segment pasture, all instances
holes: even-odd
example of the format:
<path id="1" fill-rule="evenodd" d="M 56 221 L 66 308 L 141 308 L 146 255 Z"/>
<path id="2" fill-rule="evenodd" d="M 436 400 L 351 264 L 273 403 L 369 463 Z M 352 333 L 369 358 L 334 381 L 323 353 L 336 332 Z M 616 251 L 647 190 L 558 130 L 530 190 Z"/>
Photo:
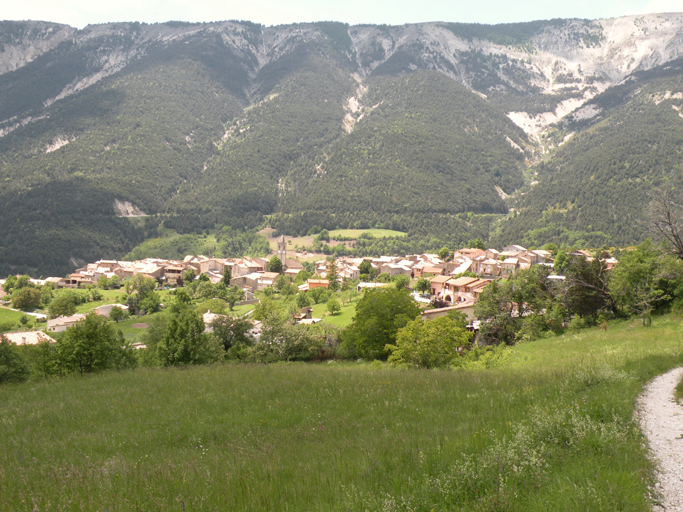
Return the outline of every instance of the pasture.
<path id="1" fill-rule="evenodd" d="M 491 369 L 476 361 L 469 370 L 407 371 L 378 363 L 340 362 L 317 364 L 223 365 L 168 369 L 145 369 L 0 386 L 0 510 L 161 510 L 444 511 L 448 510 L 519 511 L 650 511 L 648 492 L 653 469 L 645 454 L 642 436 L 633 418 L 634 401 L 646 381 L 683 362 L 683 323 L 678 316 L 657 317 L 649 329 L 635 321 L 612 323 L 607 332 L 593 329 L 523 344 L 510 350 Z"/>

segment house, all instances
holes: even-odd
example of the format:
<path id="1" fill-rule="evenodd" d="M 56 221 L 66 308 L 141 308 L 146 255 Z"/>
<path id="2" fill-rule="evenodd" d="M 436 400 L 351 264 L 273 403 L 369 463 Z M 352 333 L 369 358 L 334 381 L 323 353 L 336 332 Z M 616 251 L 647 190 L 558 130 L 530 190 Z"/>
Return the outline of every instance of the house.
<path id="1" fill-rule="evenodd" d="M 450 278 L 446 283 L 444 289 L 445 300 L 451 302 L 459 302 L 473 298 L 467 292 L 466 286 L 481 280 L 479 278 L 465 277 L 461 277 L 456 279 Z"/>
<path id="2" fill-rule="evenodd" d="M 185 266 L 180 264 L 174 265 L 168 265 L 164 267 L 164 276 L 166 283 L 170 286 L 177 286 L 179 282 L 182 282 L 183 274 L 185 270 Z"/>
<path id="3" fill-rule="evenodd" d="M 6 333 L 2 335 L 11 342 L 17 345 L 34 345 L 45 342 L 50 343 L 55 343 L 55 340 L 41 331 L 30 331 L 26 332 Z"/>
<path id="4" fill-rule="evenodd" d="M 474 312 L 474 301 L 469 301 L 467 302 L 462 302 L 455 305 L 443 308 L 430 309 L 423 311 L 421 315 L 424 322 L 425 321 L 445 316 L 452 311 L 466 314 L 468 320 L 471 321 L 475 319 Z"/>
<path id="5" fill-rule="evenodd" d="M 299 292 L 306 292 L 313 288 L 317 288 L 321 287 L 327 289 L 329 285 L 329 281 L 326 279 L 308 279 L 306 283 L 298 286 Z"/>
<path id="6" fill-rule="evenodd" d="M 496 277 L 500 275 L 501 265 L 501 261 L 489 258 L 481 262 L 481 271 L 478 273 L 483 276 Z"/>
<path id="7" fill-rule="evenodd" d="M 431 295 L 437 296 L 441 295 L 444 288 L 445 284 L 451 277 L 442 275 L 437 275 L 430 280 L 431 288 Z"/>
<path id="8" fill-rule="evenodd" d="M 529 251 L 527 249 L 521 246 L 517 245 L 509 245 L 511 246 L 504 247 L 502 253 L 508 252 L 514 255 L 517 254 L 525 254 Z"/>
<path id="9" fill-rule="evenodd" d="M 385 283 L 365 282 L 361 282 L 356 286 L 356 290 L 359 292 L 370 289 L 379 288 L 389 286 L 389 283 Z"/>
<path id="10" fill-rule="evenodd" d="M 458 256 L 462 256 L 472 260 L 480 256 L 486 256 L 486 251 L 481 249 L 473 248 L 464 248 L 457 250 L 454 254 L 454 259 Z"/>
<path id="11" fill-rule="evenodd" d="M 201 316 L 204 322 L 205 328 L 204 332 L 208 332 L 209 333 L 213 332 L 213 325 L 212 327 L 213 322 L 221 318 L 227 318 L 227 315 L 218 314 L 214 314 L 209 310 Z"/>
<path id="12" fill-rule="evenodd" d="M 516 258 L 507 258 L 501 262 L 501 277 L 508 277 L 512 275 L 519 265 L 519 260 Z"/>
<path id="13" fill-rule="evenodd" d="M 86 315 L 84 314 L 77 314 L 67 317 L 60 316 L 60 317 L 53 319 L 47 321 L 47 330 L 51 332 L 62 332 L 73 326 L 77 323 L 85 319 Z"/>

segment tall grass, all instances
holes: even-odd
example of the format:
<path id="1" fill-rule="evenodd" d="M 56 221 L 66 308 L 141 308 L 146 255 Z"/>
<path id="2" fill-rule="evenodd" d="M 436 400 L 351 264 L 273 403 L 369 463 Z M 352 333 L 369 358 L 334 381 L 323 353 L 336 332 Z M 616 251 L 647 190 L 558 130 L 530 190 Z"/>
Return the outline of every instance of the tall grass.
<path id="1" fill-rule="evenodd" d="M 316 364 L 226 365 L 165 370 L 141 370 L 52 380 L 0 387 L 0 510 L 289 510 L 324 511 L 407 510 L 563 510 L 649 510 L 648 492 L 652 471 L 633 414 L 634 401 L 647 379 L 683 362 L 683 326 L 677 317 L 657 319 L 649 329 L 630 323 L 615 324 L 605 333 L 596 329 L 516 346 L 507 366 L 479 371 L 399 371 L 379 364 L 347 363 Z"/>

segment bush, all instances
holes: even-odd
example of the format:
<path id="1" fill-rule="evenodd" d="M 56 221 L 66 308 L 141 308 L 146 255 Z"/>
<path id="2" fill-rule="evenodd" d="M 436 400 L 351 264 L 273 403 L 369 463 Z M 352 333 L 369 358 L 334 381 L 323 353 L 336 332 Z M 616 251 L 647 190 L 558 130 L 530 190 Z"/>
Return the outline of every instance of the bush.
<path id="1" fill-rule="evenodd" d="M 0 384 L 15 382 L 21 382 L 27 380 L 30 374 L 29 367 L 26 361 L 21 355 L 18 348 L 3 336 L 0 336 Z"/>
<path id="2" fill-rule="evenodd" d="M 90 312 L 84 320 L 67 329 L 57 342 L 57 356 L 62 369 L 67 372 L 89 373 L 109 369 L 130 368 L 136 366 L 136 359 L 132 349 L 126 343 L 120 330 L 115 330 L 105 317 Z"/>
<path id="3" fill-rule="evenodd" d="M 426 322 L 419 318 L 414 320 L 398 331 L 395 345 L 388 345 L 387 348 L 391 353 L 388 360 L 391 364 L 405 365 L 424 368 L 432 368 L 448 366 L 455 358 L 459 357 L 459 351 L 469 347 L 472 333 L 466 330 L 466 323 L 461 320 L 456 320 L 446 317 L 441 317 Z"/>
<path id="4" fill-rule="evenodd" d="M 15 291 L 12 296 L 12 303 L 15 308 L 23 310 L 32 310 L 41 306 L 42 302 L 42 295 L 39 289 L 29 287 L 25 287 Z"/>

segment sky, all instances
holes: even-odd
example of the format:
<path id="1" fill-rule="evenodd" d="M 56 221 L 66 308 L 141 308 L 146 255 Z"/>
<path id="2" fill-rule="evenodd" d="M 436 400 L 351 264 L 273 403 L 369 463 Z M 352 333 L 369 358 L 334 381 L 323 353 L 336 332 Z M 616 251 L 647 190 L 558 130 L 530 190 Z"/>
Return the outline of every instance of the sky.
<path id="1" fill-rule="evenodd" d="M 495 24 L 558 18 L 575 18 L 596 19 L 638 14 L 670 12 L 683 12 L 683 0 L 485 0 L 481 1 L 463 0 L 212 0 L 25 0 L 16 1 L 3 0 L 1 19 L 16 20 L 32 19 L 62 23 L 81 28 L 88 24 L 130 21 L 153 23 L 174 20 L 197 22 L 226 20 L 230 19 L 247 20 L 265 25 L 275 25 L 299 22 L 324 21 L 339 21 L 351 24 L 399 24 L 438 21 Z"/>

